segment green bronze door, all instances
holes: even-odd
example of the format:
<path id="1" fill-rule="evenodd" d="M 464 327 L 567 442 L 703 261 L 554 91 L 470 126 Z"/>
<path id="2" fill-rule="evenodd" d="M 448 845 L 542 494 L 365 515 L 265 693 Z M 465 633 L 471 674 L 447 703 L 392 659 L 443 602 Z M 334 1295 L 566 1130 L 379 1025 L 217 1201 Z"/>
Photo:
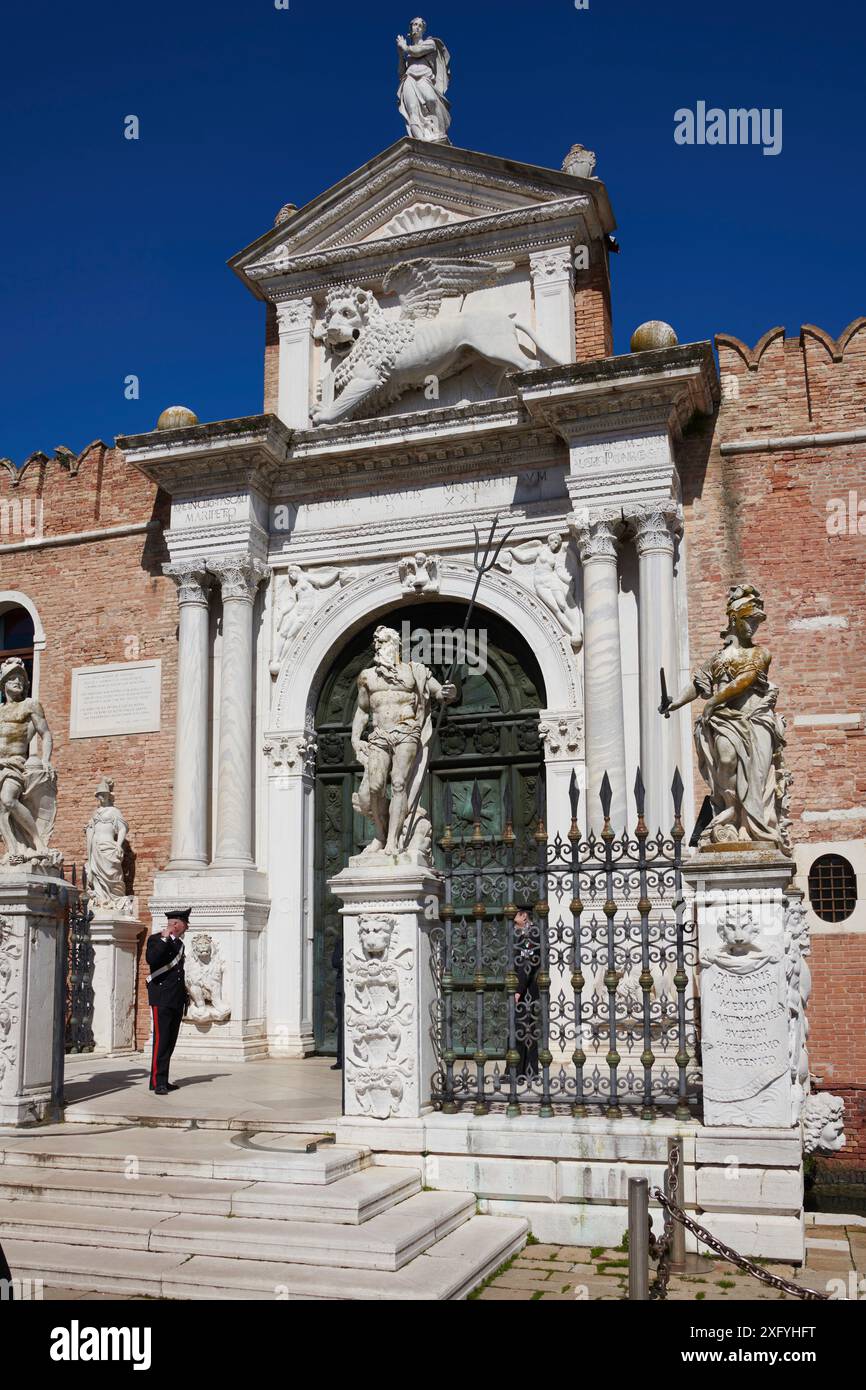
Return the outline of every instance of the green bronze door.
<path id="1" fill-rule="evenodd" d="M 477 661 L 456 670 L 459 700 L 447 709 L 431 751 L 428 789 L 423 800 L 432 813 L 435 859 L 442 861 L 437 842 L 442 835 L 445 786 L 451 784 L 455 836 L 472 831 L 472 790 L 476 780 L 482 798 L 482 833 L 501 832 L 505 789 L 510 786 L 517 839 L 528 845 L 534 828 L 538 779 L 543 773 L 543 758 L 538 736 L 539 711 L 546 703 L 539 665 L 525 640 L 505 622 L 482 609 L 473 614 L 474 656 L 482 655 L 481 634 L 486 637 L 486 669 L 482 671 Z M 340 927 L 339 904 L 327 888 L 327 880 L 346 866 L 350 855 L 359 853 L 372 835 L 372 826 L 352 809 L 352 793 L 360 784 L 361 770 L 349 742 L 359 672 L 373 662 L 372 630 L 382 621 L 402 632 L 404 622 L 410 624 L 413 643 L 419 632 L 461 631 L 466 609 L 460 604 L 411 604 L 372 623 L 344 646 L 324 684 L 317 709 L 316 840 L 315 854 L 314 1023 L 317 1051 L 332 1054 L 337 1050 L 332 955 Z M 491 991 L 502 998 L 502 1029 L 495 1006 L 490 1009 L 491 1025 L 498 1036 L 490 1038 L 491 1054 L 504 1050 L 504 992 L 494 960 L 504 954 L 501 943 L 492 941 Z M 474 1008 L 467 978 L 467 993 L 455 995 L 455 1022 L 463 1008 Z M 469 904 L 456 904 L 458 918 L 469 920 Z M 444 680 L 447 669 L 430 662 L 437 677 Z"/>

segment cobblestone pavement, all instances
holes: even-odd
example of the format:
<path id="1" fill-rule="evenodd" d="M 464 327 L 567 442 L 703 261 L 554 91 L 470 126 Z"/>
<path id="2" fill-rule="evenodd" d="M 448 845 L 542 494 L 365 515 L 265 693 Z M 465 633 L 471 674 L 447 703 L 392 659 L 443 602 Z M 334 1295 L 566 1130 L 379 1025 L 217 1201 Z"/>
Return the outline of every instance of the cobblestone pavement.
<path id="1" fill-rule="evenodd" d="M 628 1256 L 622 1249 L 577 1247 L 535 1243 L 528 1246 L 489 1280 L 480 1292 L 471 1296 L 486 1301 L 622 1300 L 628 1297 Z M 811 1226 L 807 1229 L 806 1264 L 800 1267 L 782 1263 L 760 1262 L 767 1271 L 837 1298 L 866 1298 L 866 1227 Z M 683 1276 L 671 1275 L 667 1297 L 669 1301 L 796 1301 L 793 1296 L 761 1284 L 758 1280 L 717 1257 L 703 1257 L 703 1268 Z"/>

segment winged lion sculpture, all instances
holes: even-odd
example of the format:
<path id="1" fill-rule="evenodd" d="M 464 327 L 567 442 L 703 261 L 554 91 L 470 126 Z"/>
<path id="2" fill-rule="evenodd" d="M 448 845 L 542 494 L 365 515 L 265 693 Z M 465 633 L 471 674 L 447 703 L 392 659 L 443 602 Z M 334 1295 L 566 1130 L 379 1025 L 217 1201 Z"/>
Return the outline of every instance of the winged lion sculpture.
<path id="1" fill-rule="evenodd" d="M 350 284 L 334 285 L 328 292 L 324 315 L 313 336 L 328 347 L 335 363 L 335 400 L 312 412 L 314 425 L 332 424 L 356 416 L 362 407 L 369 417 L 410 390 L 424 387 L 432 376 L 442 381 L 462 370 L 475 355 L 503 370 L 520 370 L 561 360 L 541 343 L 536 330 L 505 309 L 470 306 L 456 314 L 440 315 L 441 301 L 492 285 L 515 267 L 512 262 L 442 260 L 423 258 L 396 264 L 383 279 L 383 293 L 396 294 L 400 302 L 399 316 L 386 315 L 373 292 Z M 533 358 L 521 346 L 518 332 L 525 334 L 537 351 Z"/>

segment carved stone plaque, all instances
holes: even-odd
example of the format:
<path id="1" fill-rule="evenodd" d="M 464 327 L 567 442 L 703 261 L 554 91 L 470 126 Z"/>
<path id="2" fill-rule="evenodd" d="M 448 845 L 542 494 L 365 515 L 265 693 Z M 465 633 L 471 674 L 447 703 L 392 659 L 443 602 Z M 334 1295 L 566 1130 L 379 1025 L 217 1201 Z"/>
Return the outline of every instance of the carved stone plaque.
<path id="1" fill-rule="evenodd" d="M 70 718 L 70 738 L 110 737 L 128 734 L 160 731 L 161 659 L 149 660 L 75 668 L 72 672 L 72 688 Z"/>
<path id="2" fill-rule="evenodd" d="M 701 1010 L 706 1124 L 739 1123 L 789 1124 L 787 1013 L 781 963 L 770 960 L 750 973 L 737 974 L 716 963 L 701 971 Z"/>

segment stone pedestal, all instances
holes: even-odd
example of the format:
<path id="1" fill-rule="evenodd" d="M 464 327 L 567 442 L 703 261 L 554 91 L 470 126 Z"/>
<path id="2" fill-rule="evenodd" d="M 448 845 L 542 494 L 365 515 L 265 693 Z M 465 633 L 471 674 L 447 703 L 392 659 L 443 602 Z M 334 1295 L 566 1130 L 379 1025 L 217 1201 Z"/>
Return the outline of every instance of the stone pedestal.
<path id="1" fill-rule="evenodd" d="M 800 1122 L 791 1070 L 790 1039 L 796 1029 L 790 1015 L 788 954 L 795 948 L 786 939 L 785 924 L 791 901 L 788 895 L 794 870 L 793 861 L 770 850 L 735 848 L 728 852 L 714 850 L 698 852 L 682 872 L 694 890 L 698 925 L 700 1006 L 705 1126 L 790 1127 Z"/>
<path id="2" fill-rule="evenodd" d="M 56 1007 L 57 959 L 69 888 L 60 878 L 0 870 L 0 1124 L 26 1125 L 50 1118 L 55 1031 L 59 1024 Z"/>
<path id="3" fill-rule="evenodd" d="M 328 882 L 331 889 L 343 902 L 345 1010 L 344 1027 L 344 1114 L 381 1120 L 416 1119 L 431 1109 L 429 1100 L 436 1061 L 433 1037 L 436 992 L 432 968 L 431 930 L 437 926 L 441 879 L 433 870 L 407 865 L 352 865 Z"/>
<path id="4" fill-rule="evenodd" d="M 90 925 L 90 938 L 94 953 L 93 980 L 94 1007 L 92 1029 L 95 1048 L 113 1055 L 129 1054 L 135 1050 L 134 1022 L 135 1014 L 137 941 L 144 927 L 136 918 L 96 909 Z"/>
<path id="5" fill-rule="evenodd" d="M 155 875 L 153 898 L 150 902 L 154 931 L 163 930 L 166 909 L 183 905 L 192 908 L 189 927 L 184 937 L 187 962 L 191 960 L 197 934 L 205 933 L 212 938 L 212 958 L 221 970 L 221 997 L 231 1013 L 226 1022 L 184 1020 L 174 1055 L 180 1060 L 239 1062 L 264 1058 L 268 1053 L 265 1023 L 265 930 L 269 908 L 267 877 L 256 869 L 211 867 L 203 872 L 173 872 L 169 869 Z"/>

